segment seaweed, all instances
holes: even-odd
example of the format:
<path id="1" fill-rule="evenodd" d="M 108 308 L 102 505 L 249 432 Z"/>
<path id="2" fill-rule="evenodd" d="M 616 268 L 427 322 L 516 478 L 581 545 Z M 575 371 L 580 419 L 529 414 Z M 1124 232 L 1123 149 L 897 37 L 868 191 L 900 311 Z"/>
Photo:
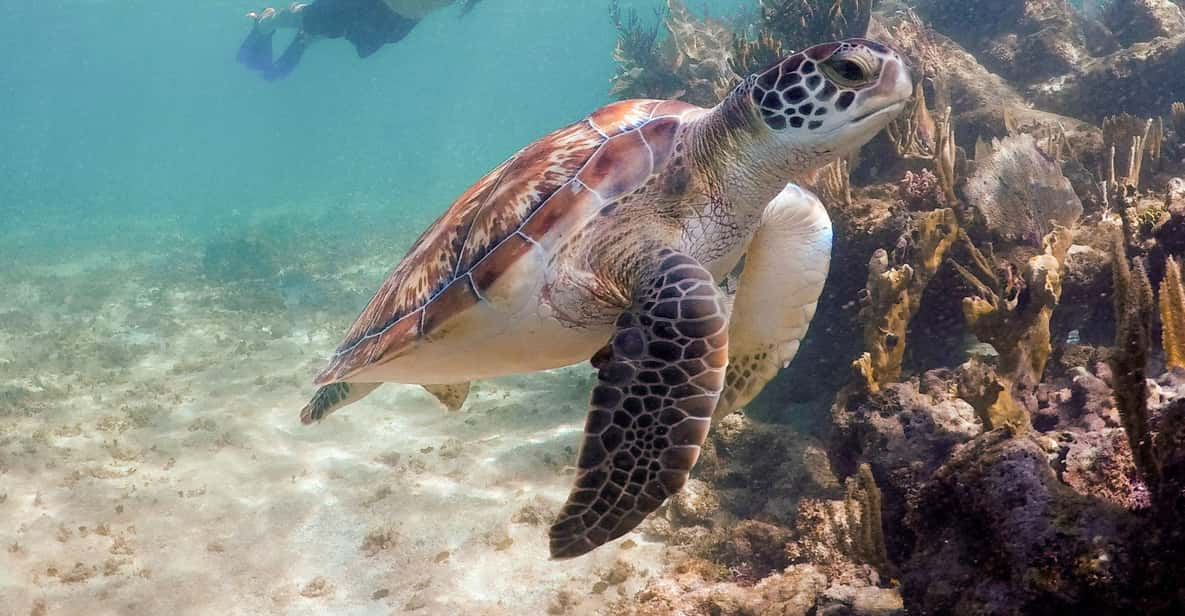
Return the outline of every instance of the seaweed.
<path id="1" fill-rule="evenodd" d="M 618 64 L 618 72 L 613 78 L 611 94 L 627 97 L 665 97 L 679 86 L 673 72 L 667 68 L 661 57 L 659 43 L 660 30 L 665 21 L 665 13 L 660 9 L 655 9 L 653 26 L 644 25 L 636 9 L 631 8 L 623 13 L 618 0 L 610 0 L 609 15 L 618 35 L 612 57 Z"/>
<path id="2" fill-rule="evenodd" d="M 888 570 L 890 566 L 884 534 L 882 516 L 882 494 L 877 485 L 869 464 L 864 463 L 859 466 L 855 475 L 847 479 L 845 485 L 846 492 L 844 502 L 848 517 L 849 527 L 853 529 L 852 541 L 855 554 L 865 562 L 882 572 Z"/>
<path id="3" fill-rule="evenodd" d="M 1181 268 L 1178 261 L 1170 257 L 1166 260 L 1165 275 L 1159 286 L 1159 306 L 1162 324 L 1162 340 L 1166 366 L 1170 368 L 1185 368 L 1185 289 L 1182 284 Z"/>
<path id="4" fill-rule="evenodd" d="M 800 50 L 822 41 L 837 40 L 863 35 L 867 32 L 876 0 L 760 0 L 760 19 L 761 27 L 776 36 L 787 48 Z"/>
<path id="5" fill-rule="evenodd" d="M 1134 268 L 1128 261 L 1123 238 L 1117 236 L 1112 243 L 1114 302 L 1116 321 L 1115 349 L 1110 360 L 1116 405 L 1133 455 L 1133 460 L 1145 483 L 1155 495 L 1160 475 L 1151 429 L 1145 377 L 1151 334 L 1152 312 L 1152 290 L 1143 264 L 1137 261 Z"/>

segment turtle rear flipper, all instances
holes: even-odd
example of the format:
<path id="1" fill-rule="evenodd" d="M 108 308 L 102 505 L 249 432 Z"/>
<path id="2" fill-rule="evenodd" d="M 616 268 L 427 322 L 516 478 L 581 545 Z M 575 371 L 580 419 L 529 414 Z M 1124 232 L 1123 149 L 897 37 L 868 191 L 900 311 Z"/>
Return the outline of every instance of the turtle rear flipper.
<path id="1" fill-rule="evenodd" d="M 450 384 L 426 384 L 421 386 L 439 401 L 450 411 L 455 412 L 460 410 L 468 396 L 470 389 L 470 382 Z"/>
<path id="2" fill-rule="evenodd" d="M 379 383 L 365 383 L 337 382 L 320 387 L 315 393 L 312 399 L 305 405 L 300 414 L 301 422 L 307 425 L 319 421 L 331 413 L 336 411 L 363 398 L 379 386 Z"/>
<path id="3" fill-rule="evenodd" d="M 601 364 L 579 456 L 576 484 L 550 532 L 550 556 L 559 559 L 579 556 L 634 529 L 651 512 L 683 487 L 709 430 L 711 416 L 722 386 L 728 346 L 728 319 L 724 296 L 707 270 L 689 256 L 663 250 L 655 273 L 642 281 L 632 308 L 618 317 L 609 355 Z"/>

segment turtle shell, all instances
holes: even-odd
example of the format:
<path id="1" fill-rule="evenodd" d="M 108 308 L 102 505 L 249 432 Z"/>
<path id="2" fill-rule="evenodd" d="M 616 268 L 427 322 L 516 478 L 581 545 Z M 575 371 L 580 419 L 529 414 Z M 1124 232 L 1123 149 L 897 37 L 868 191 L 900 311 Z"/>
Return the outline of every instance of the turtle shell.
<path id="1" fill-rule="evenodd" d="M 551 133 L 525 147 L 470 187 L 424 232 L 370 300 L 327 366 L 315 380 L 320 385 L 345 380 L 365 367 L 394 357 L 453 317 L 483 301 L 483 292 L 535 245 L 552 246 L 550 239 L 583 219 L 578 213 L 602 207 L 640 188 L 649 177 L 663 169 L 673 150 L 684 112 L 701 109 L 679 101 L 633 100 L 606 105 L 585 119 Z"/>

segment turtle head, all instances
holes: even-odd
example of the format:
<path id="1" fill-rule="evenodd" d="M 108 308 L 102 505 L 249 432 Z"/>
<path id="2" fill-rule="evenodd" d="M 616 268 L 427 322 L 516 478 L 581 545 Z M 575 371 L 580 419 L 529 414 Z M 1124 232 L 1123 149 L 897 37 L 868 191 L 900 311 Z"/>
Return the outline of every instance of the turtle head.
<path id="1" fill-rule="evenodd" d="M 792 150 L 796 161 L 813 167 L 858 148 L 867 142 L 903 110 L 914 91 L 909 68 L 898 54 L 884 45 L 865 39 L 848 39 L 843 41 L 821 44 L 789 56 L 746 80 L 747 94 L 760 119 L 758 130 L 768 131 L 774 143 Z"/>

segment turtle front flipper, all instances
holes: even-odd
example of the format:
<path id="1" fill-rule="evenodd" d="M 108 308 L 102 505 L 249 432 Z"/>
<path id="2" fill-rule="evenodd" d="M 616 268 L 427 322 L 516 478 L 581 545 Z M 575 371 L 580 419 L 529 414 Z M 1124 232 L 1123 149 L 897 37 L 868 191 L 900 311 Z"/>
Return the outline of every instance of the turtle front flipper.
<path id="1" fill-rule="evenodd" d="M 728 344 L 728 317 L 725 299 L 710 273 L 693 258 L 668 250 L 660 251 L 657 266 L 634 293 L 634 306 L 619 316 L 607 357 L 602 357 L 579 456 L 576 484 L 550 532 L 550 556 L 558 559 L 579 556 L 630 531 L 684 485 L 710 428 L 710 419 L 723 384 Z"/>
<path id="2" fill-rule="evenodd" d="M 301 422 L 306 425 L 319 421 L 329 414 L 338 410 L 361 399 L 370 393 L 380 385 L 379 383 L 336 382 L 320 387 L 315 393 L 312 399 L 305 405 L 300 414 Z"/>
<path id="3" fill-rule="evenodd" d="M 781 369 L 788 365 L 795 355 L 812 319 L 828 273 L 832 243 L 832 226 L 827 212 L 816 196 L 791 183 L 769 203 L 763 213 L 761 223 L 746 253 L 744 266 L 733 302 L 729 329 L 730 355 L 725 387 L 713 416 L 717 420 L 749 403 Z"/>

